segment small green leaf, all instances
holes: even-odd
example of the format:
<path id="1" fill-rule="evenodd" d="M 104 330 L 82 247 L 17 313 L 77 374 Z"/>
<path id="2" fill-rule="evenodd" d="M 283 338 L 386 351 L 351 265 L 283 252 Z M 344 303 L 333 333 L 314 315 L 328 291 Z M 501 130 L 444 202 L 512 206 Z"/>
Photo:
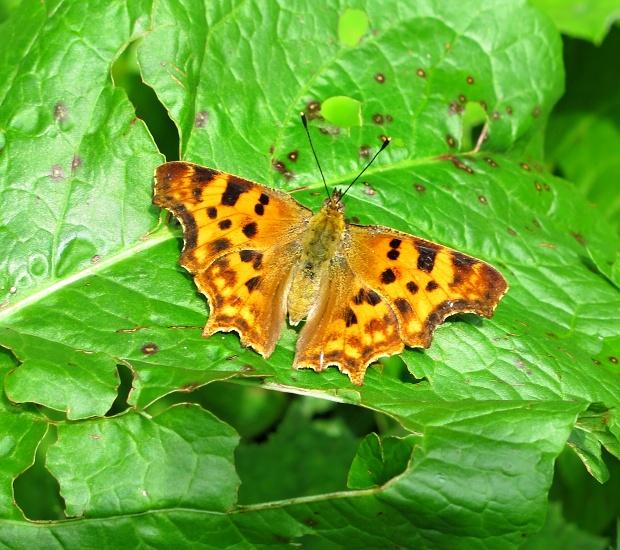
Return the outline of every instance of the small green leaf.
<path id="1" fill-rule="evenodd" d="M 362 103 L 349 97 L 343 96 L 337 96 L 329 98 L 322 102 L 321 107 L 321 114 L 327 121 L 339 127 L 345 128 L 349 128 L 362 125 L 362 120 L 361 111 Z"/>
<path id="2" fill-rule="evenodd" d="M 353 46 L 357 45 L 367 32 L 369 25 L 369 21 L 367 13 L 360 9 L 348 8 L 340 17 L 338 23 L 338 33 L 340 41 L 347 46 Z"/>

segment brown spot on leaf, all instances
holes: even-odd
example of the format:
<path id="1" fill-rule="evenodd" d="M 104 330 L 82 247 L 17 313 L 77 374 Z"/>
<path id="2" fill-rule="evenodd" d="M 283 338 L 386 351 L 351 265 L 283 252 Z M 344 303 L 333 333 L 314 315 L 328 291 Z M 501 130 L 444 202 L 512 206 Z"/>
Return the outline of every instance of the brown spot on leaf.
<path id="1" fill-rule="evenodd" d="M 149 356 L 154 354 L 158 352 L 159 351 L 159 347 L 154 343 L 145 343 L 141 348 L 141 352 L 145 355 Z"/>
<path id="2" fill-rule="evenodd" d="M 498 167 L 498 165 L 492 158 L 488 157 L 483 157 L 486 162 L 492 167 Z"/>
<path id="3" fill-rule="evenodd" d="M 201 111 L 196 114 L 195 118 L 194 123 L 195 128 L 200 129 L 204 128 L 208 123 L 209 121 L 209 116 L 207 112 L 205 111 Z"/>
<path id="4" fill-rule="evenodd" d="M 291 151 L 287 156 L 287 157 L 290 161 L 294 163 L 298 160 L 299 154 L 298 150 L 293 150 L 295 151 Z"/>
<path id="5" fill-rule="evenodd" d="M 415 183 L 417 184 L 414 184 L 414 189 L 421 195 L 425 194 L 426 190 L 426 188 L 423 184 L 419 183 Z"/>
<path id="6" fill-rule="evenodd" d="M 375 80 L 380 84 L 386 83 L 385 82 L 386 79 L 383 73 L 376 73 L 374 76 Z"/>
<path id="7" fill-rule="evenodd" d="M 531 167 L 526 163 L 525 162 L 521 162 L 520 165 L 523 169 L 527 171 L 531 171 Z"/>
<path id="8" fill-rule="evenodd" d="M 580 233 L 576 232 L 571 232 L 571 234 L 579 244 L 585 247 L 587 246 L 587 242 L 585 238 Z"/>
<path id="9" fill-rule="evenodd" d="M 82 159 L 79 155 L 74 155 L 73 160 L 72 158 L 71 169 L 72 173 L 74 172 L 82 166 Z"/>
<path id="10" fill-rule="evenodd" d="M 363 145 L 359 147 L 358 151 L 358 155 L 360 159 L 365 159 L 370 158 L 370 157 L 372 150 L 370 146 L 366 145 Z"/>
<path id="11" fill-rule="evenodd" d="M 58 123 L 62 123 L 66 122 L 69 116 L 69 109 L 63 102 L 57 102 L 54 107 L 54 117 Z"/>
<path id="12" fill-rule="evenodd" d="M 272 163 L 272 168 L 276 171 L 282 174 L 286 173 L 286 166 L 283 162 L 278 160 L 274 160 Z"/>
<path id="13" fill-rule="evenodd" d="M 467 76 L 466 80 L 467 84 L 472 85 L 474 84 L 474 78 L 471 76 Z"/>
<path id="14" fill-rule="evenodd" d="M 481 204 L 486 205 L 488 204 L 487 198 L 481 195 L 478 198 Z"/>
<path id="15" fill-rule="evenodd" d="M 619 361 L 617 357 L 613 356 L 609 356 L 608 360 L 614 364 L 618 364 Z"/>
<path id="16" fill-rule="evenodd" d="M 65 173 L 63 168 L 59 165 L 53 165 L 50 171 L 49 175 L 52 180 L 58 183 L 61 182 L 66 179 Z"/>
<path id="17" fill-rule="evenodd" d="M 419 68 L 420 69 L 417 69 L 416 73 L 419 77 L 424 78 L 426 77 L 426 73 L 423 69 Z"/>
<path id="18" fill-rule="evenodd" d="M 446 135 L 446 140 L 449 146 L 449 147 L 454 148 L 455 146 L 455 139 L 449 134 Z"/>
<path id="19" fill-rule="evenodd" d="M 372 119 L 374 124 L 379 125 L 383 125 L 384 123 L 384 118 L 382 114 L 377 113 L 373 115 Z"/>

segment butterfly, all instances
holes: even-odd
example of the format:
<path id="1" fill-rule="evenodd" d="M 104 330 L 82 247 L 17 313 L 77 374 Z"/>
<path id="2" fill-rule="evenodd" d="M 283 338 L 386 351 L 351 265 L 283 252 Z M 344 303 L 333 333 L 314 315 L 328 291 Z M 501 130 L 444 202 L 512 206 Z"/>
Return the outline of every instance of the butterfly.
<path id="1" fill-rule="evenodd" d="M 509 286 L 503 276 L 488 263 L 436 243 L 380 225 L 361 226 L 346 220 L 341 190 L 333 190 L 316 214 L 285 192 L 218 170 L 183 161 L 162 164 L 155 171 L 154 204 L 170 210 L 183 226 L 184 245 L 179 263 L 193 275 L 197 287 L 208 299 L 210 314 L 203 333 L 206 338 L 219 331 L 237 331 L 242 342 L 267 359 L 275 349 L 287 314 L 291 326 L 306 321 L 298 336 L 293 368 L 320 371 L 334 365 L 356 385 L 362 385 L 367 367 L 379 358 L 403 352 L 405 346 L 429 348 L 435 328 L 450 314 L 470 312 L 490 318 Z"/>

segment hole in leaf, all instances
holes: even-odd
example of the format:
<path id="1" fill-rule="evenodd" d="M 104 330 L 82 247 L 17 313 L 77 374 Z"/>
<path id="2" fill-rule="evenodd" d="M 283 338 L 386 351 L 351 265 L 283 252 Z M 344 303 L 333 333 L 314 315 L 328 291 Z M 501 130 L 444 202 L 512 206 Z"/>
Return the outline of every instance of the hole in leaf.
<path id="1" fill-rule="evenodd" d="M 14 498 L 17 505 L 27 519 L 35 521 L 45 521 L 66 519 L 64 501 L 60 494 L 60 486 L 57 480 L 47 469 L 45 465 L 45 459 L 48 449 L 57 439 L 56 429 L 52 425 L 38 447 L 33 465 L 16 477 L 13 483 Z"/>
<path id="2" fill-rule="evenodd" d="M 346 96 L 335 96 L 325 100 L 321 105 L 321 113 L 325 120 L 339 127 L 346 128 L 362 125 L 361 108 L 362 103 L 356 100 Z"/>
<path id="3" fill-rule="evenodd" d="M 367 14 L 363 10 L 348 8 L 340 18 L 338 25 L 338 32 L 340 41 L 347 46 L 354 46 L 359 43 L 359 42 L 367 32 L 369 25 L 369 20 Z"/>
<path id="4" fill-rule="evenodd" d="M 150 132 L 160 152 L 164 154 L 167 160 L 179 160 L 179 136 L 176 126 L 170 118 L 167 111 L 152 88 L 143 82 L 137 60 L 137 49 L 141 40 L 136 40 L 128 45 L 113 64 L 112 69 L 112 74 L 115 85 L 122 88 L 126 91 L 129 100 L 133 105 L 137 117 L 144 121 Z"/>
<path id="5" fill-rule="evenodd" d="M 467 151 L 472 151 L 477 143 L 483 129 L 484 125 L 489 120 L 484 109 L 480 103 L 474 102 L 467 102 L 463 116 L 463 137 L 462 150 Z"/>
<path id="6" fill-rule="evenodd" d="M 128 400 L 129 394 L 132 388 L 134 379 L 132 371 L 126 366 L 118 363 L 117 368 L 118 375 L 120 382 L 117 392 L 117 396 L 110 409 L 105 415 L 105 416 L 109 417 L 117 415 L 123 412 L 129 408 Z"/>

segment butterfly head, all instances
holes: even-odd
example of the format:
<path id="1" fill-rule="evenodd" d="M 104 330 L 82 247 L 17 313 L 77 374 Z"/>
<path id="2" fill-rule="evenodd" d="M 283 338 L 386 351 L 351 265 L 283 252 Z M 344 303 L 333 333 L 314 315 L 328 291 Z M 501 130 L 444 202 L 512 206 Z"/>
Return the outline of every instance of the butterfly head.
<path id="1" fill-rule="evenodd" d="M 325 199 L 322 206 L 324 210 L 337 215 L 343 215 L 345 211 L 346 207 L 344 203 L 341 200 L 343 193 L 339 188 L 335 188 L 333 192 L 329 198 Z"/>

